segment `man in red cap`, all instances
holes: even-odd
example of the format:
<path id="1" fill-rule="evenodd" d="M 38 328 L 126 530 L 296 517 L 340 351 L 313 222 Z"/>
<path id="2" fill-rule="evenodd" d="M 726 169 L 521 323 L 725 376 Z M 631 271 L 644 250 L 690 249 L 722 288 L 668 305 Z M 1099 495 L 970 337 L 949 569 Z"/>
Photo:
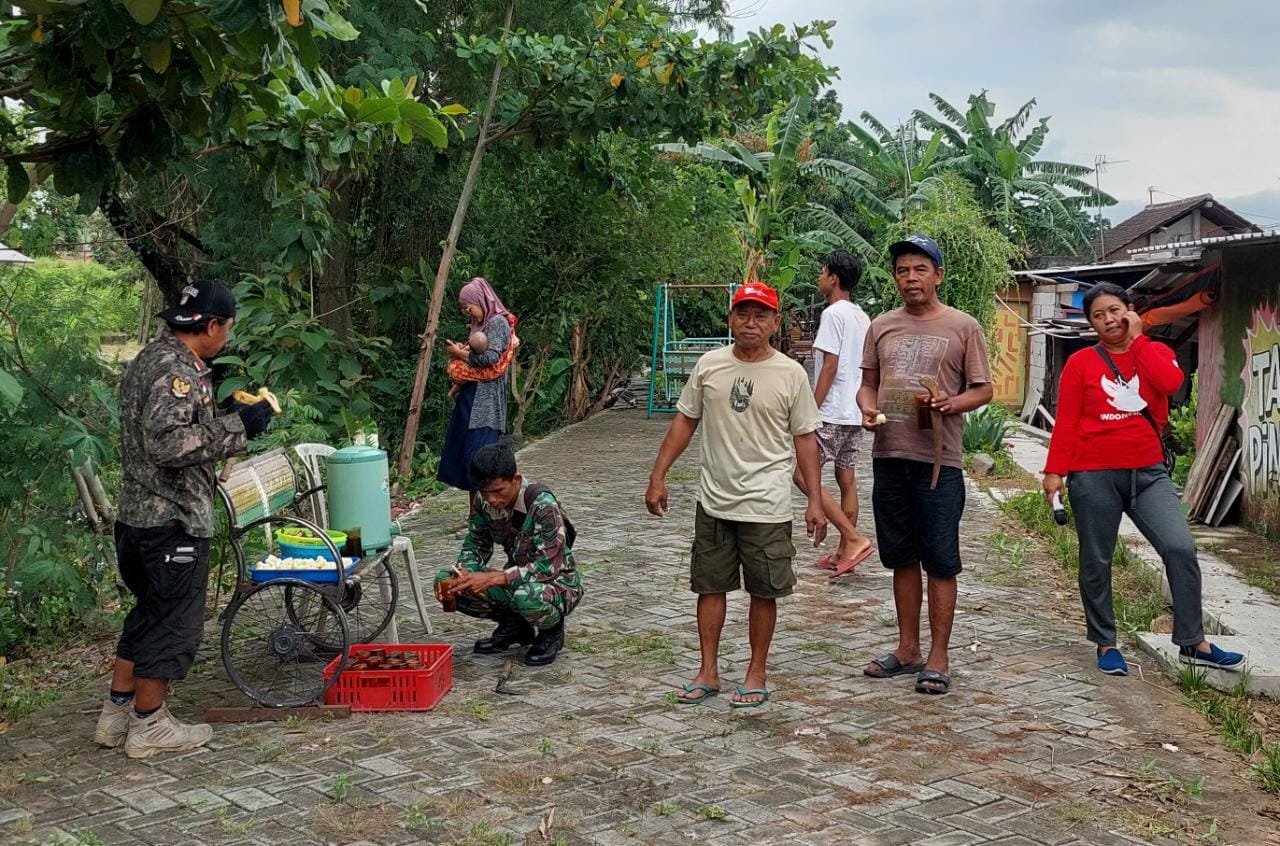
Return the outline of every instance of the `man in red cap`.
<path id="1" fill-rule="evenodd" d="M 735 291 L 728 320 L 734 344 L 703 355 L 693 369 L 678 402 L 677 413 L 659 449 L 644 498 L 649 513 L 663 517 L 668 511 L 667 472 L 688 446 L 701 421 L 705 421 L 701 446 L 701 480 L 690 569 L 692 590 L 698 594 L 697 614 L 701 659 L 699 674 L 676 695 L 680 704 L 697 704 L 720 692 L 718 652 L 729 592 L 744 585 L 750 596 L 749 624 L 750 664 L 730 704 L 736 708 L 761 707 L 770 697 L 766 684 L 766 660 L 776 623 L 776 600 L 791 593 L 796 580 L 793 568 L 791 485 L 796 458 L 809 495 L 805 516 L 807 533 L 819 544 L 828 528 L 822 505 L 817 431 L 822 423 L 803 366 L 769 346 L 781 323 L 777 291 L 766 285 L 752 281 Z"/>

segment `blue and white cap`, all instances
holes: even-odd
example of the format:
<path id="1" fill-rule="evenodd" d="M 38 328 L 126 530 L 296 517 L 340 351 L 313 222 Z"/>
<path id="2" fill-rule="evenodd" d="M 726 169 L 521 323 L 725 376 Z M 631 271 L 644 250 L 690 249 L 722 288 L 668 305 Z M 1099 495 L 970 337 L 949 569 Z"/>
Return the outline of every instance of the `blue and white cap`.
<path id="1" fill-rule="evenodd" d="M 924 235 L 914 234 L 903 240 L 898 241 L 890 245 L 888 249 L 892 257 L 896 258 L 900 255 L 913 252 L 926 254 L 932 259 L 937 267 L 941 268 L 943 264 L 942 252 L 936 241 Z"/>

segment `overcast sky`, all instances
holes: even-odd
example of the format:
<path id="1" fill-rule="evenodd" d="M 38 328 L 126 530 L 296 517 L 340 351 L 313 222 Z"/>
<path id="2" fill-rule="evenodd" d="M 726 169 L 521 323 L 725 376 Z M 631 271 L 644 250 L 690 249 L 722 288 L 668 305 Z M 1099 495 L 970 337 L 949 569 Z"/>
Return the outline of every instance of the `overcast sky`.
<path id="1" fill-rule="evenodd" d="M 1104 213 L 1115 223 L 1143 207 L 1153 185 L 1157 202 L 1208 192 L 1265 229 L 1280 225 L 1280 1 L 1191 2 L 1187 0 L 962 0 L 917 0 L 909 4 L 868 0 L 732 0 L 736 35 L 775 23 L 803 23 L 815 19 L 835 20 L 834 48 L 822 55 L 841 72 L 835 87 L 848 120 L 867 110 L 891 126 L 929 104 L 928 93 L 937 92 L 963 112 L 968 94 L 987 88 L 1001 120 L 1032 96 L 1038 101 L 1035 117 L 1051 115 L 1049 140 L 1040 157 L 1092 165 L 1097 153 L 1115 162 L 1102 177 L 1102 187 L 1121 202 Z"/>

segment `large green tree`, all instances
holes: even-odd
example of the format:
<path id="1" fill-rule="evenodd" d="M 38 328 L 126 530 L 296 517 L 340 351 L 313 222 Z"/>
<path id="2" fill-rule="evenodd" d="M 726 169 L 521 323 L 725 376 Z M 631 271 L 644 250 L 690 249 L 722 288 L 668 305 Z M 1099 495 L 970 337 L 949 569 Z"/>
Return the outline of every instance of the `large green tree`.
<path id="1" fill-rule="evenodd" d="M 324 0 L 224 0 L 210 5 L 174 0 L 23 0 L 24 17 L 0 22 L 0 93 L 20 101 L 21 108 L 0 118 L 0 158 L 6 163 L 9 202 L 18 203 L 32 186 L 50 181 L 59 194 L 78 197 L 82 213 L 99 208 L 168 294 L 177 291 L 198 264 L 235 258 L 218 254 L 189 222 L 205 207 L 213 195 L 189 199 L 181 189 L 215 157 L 232 158 L 248 178 L 240 187 L 259 195 L 271 212 L 276 260 L 296 270 L 321 257 L 329 221 L 324 202 L 327 175 L 345 169 L 360 169 L 387 141 L 420 138 L 439 148 L 447 144 L 447 131 L 437 104 L 417 98 L 414 78 L 385 80 L 379 88 L 340 87 L 320 64 L 320 42 L 355 38 L 357 30 Z M 168 191 L 134 191 L 135 181 L 165 179 Z"/>

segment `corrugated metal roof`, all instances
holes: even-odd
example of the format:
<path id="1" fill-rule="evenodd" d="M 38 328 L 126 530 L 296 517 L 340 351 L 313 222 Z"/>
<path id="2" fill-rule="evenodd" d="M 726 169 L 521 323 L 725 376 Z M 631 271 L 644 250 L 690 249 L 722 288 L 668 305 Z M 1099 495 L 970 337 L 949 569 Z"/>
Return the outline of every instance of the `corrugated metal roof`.
<path id="1" fill-rule="evenodd" d="M 32 264 L 34 260 L 17 251 L 10 248 L 0 242 L 0 264 Z"/>
<path id="2" fill-rule="evenodd" d="M 1230 243 L 1249 242 L 1267 242 L 1273 240 L 1280 240 L 1280 228 L 1264 231 L 1250 232 L 1219 236 L 1215 236 L 1194 240 L 1138 248 L 1128 251 L 1130 255 L 1136 257 L 1130 261 L 1152 260 L 1157 255 L 1166 255 L 1183 258 L 1182 251 L 1186 250 L 1198 255 L 1204 247 Z M 1193 258 L 1192 254 L 1185 258 Z"/>

